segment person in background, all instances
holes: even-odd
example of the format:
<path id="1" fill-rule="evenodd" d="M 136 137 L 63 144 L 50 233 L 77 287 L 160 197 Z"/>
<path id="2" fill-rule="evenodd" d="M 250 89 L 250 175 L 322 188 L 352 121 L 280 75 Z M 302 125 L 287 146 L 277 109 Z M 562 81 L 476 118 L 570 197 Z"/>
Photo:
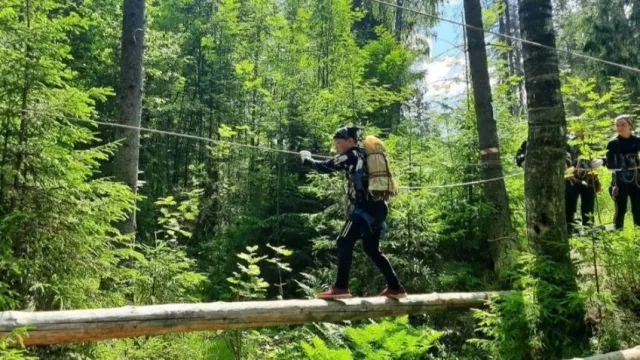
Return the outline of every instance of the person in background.
<path id="1" fill-rule="evenodd" d="M 526 157 L 527 140 L 524 140 L 517 151 L 515 159 L 516 161 L 516 165 L 519 167 L 524 168 Z"/>
<path id="2" fill-rule="evenodd" d="M 640 149 L 640 139 L 632 133 L 633 127 L 632 117 L 629 115 L 620 115 L 615 120 L 615 125 L 618 135 L 607 144 L 607 166 L 612 172 L 612 180 L 610 188 L 610 194 L 615 204 L 614 224 L 616 229 L 622 229 L 624 226 L 624 220 L 627 210 L 628 199 L 631 199 L 631 208 L 634 224 L 640 227 L 640 189 L 639 168 L 640 162 L 638 156 Z"/>
<path id="3" fill-rule="evenodd" d="M 380 250 L 379 243 L 385 225 L 388 209 L 386 201 L 373 198 L 369 190 L 369 180 L 367 176 L 367 160 L 364 148 L 359 145 L 358 138 L 358 128 L 350 127 L 343 127 L 336 131 L 333 138 L 338 155 L 326 161 L 317 161 L 312 159 L 310 151 L 300 151 L 301 158 L 304 164 L 321 173 L 329 173 L 343 170 L 348 181 L 348 198 L 349 202 L 348 217 L 337 239 L 338 257 L 338 266 L 336 282 L 332 288 L 315 296 L 319 299 L 335 299 L 352 297 L 348 288 L 348 283 L 354 245 L 358 239 L 362 238 L 364 251 L 385 277 L 388 287 L 378 296 L 386 296 L 398 299 L 406 297 L 406 293 L 386 256 Z"/>
<path id="4" fill-rule="evenodd" d="M 566 219 L 569 232 L 574 231 L 574 217 L 576 210 L 579 197 L 581 201 L 581 218 L 583 226 L 589 226 L 593 224 L 593 220 L 596 195 L 600 192 L 602 187 L 597 174 L 594 172 L 606 162 L 602 159 L 596 159 L 592 160 L 583 158 L 579 146 L 569 146 L 568 157 L 568 167 L 572 167 L 573 171 L 565 176 L 565 183 Z M 576 131 L 574 139 L 583 139 L 585 134 L 581 131 Z"/>
<path id="5" fill-rule="evenodd" d="M 604 161 L 603 159 L 590 160 L 582 158 L 579 147 L 567 145 L 565 169 L 573 168 L 573 171 L 565 176 L 565 206 L 567 229 L 570 234 L 576 230 L 574 220 L 577 207 L 578 199 L 581 198 L 581 218 L 583 226 L 588 226 L 592 224 L 594 211 L 596 194 L 601 190 L 601 184 L 597 175 L 592 171 L 603 165 Z M 527 142 L 526 139 L 521 145 L 516 154 L 516 165 L 520 167 L 525 167 Z M 584 134 L 582 131 L 577 131 L 574 137 L 569 139 L 583 138 Z"/>

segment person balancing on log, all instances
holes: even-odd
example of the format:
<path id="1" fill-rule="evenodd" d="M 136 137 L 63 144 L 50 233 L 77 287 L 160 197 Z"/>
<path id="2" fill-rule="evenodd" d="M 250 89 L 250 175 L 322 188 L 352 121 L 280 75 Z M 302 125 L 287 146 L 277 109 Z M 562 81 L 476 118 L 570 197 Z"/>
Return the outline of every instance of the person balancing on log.
<path id="1" fill-rule="evenodd" d="M 385 277 L 388 287 L 379 295 L 398 299 L 406 296 L 406 292 L 402 286 L 389 261 L 381 251 L 379 245 L 380 238 L 384 236 L 386 229 L 385 221 L 388 213 L 387 200 L 398 192 L 389 168 L 384 146 L 378 138 L 369 135 L 364 142 L 364 147 L 358 142 L 359 129 L 354 127 L 343 127 L 336 131 L 333 138 L 338 155 L 326 161 L 313 160 L 310 151 L 301 151 L 300 156 L 304 164 L 321 173 L 344 171 L 348 182 L 348 217 L 337 239 L 338 257 L 337 279 L 333 287 L 315 296 L 321 299 L 335 299 L 352 297 L 348 288 L 349 273 L 352 261 L 353 247 L 358 239 L 362 239 L 364 251 L 375 264 Z"/>

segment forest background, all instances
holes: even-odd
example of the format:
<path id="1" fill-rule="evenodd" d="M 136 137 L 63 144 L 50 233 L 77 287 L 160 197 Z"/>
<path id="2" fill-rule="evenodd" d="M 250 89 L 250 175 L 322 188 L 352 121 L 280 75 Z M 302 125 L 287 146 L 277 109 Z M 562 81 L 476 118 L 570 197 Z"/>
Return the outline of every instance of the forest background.
<path id="1" fill-rule="evenodd" d="M 141 131 L 139 150 L 121 144 L 124 132 L 98 122 L 117 123 L 127 115 L 120 103 L 123 2 L 119 0 L 2 0 L 0 7 L 0 309 L 52 310 L 166 303 L 305 298 L 331 283 L 335 273 L 334 239 L 344 217 L 343 177 L 319 176 L 302 167 L 295 152 L 305 149 L 324 156 L 331 153 L 331 136 L 338 126 L 356 124 L 385 141 L 394 174 L 401 186 L 417 188 L 402 191 L 390 204 L 389 233 L 381 244 L 409 293 L 518 289 L 518 295 L 492 302 L 487 310 L 452 314 L 437 314 L 343 324 L 314 324 L 298 327 L 182 334 L 25 349 L 13 348 L 23 331 L 0 342 L 0 356 L 10 359 L 514 359 L 555 358 L 605 352 L 640 344 L 640 239 L 630 225 L 619 234 L 585 229 L 570 239 L 572 266 L 557 273 L 545 268 L 539 252 L 528 252 L 523 171 L 515 166 L 514 154 L 528 133 L 524 62 L 527 51 L 519 42 L 486 34 L 486 71 L 490 76 L 493 118 L 496 122 L 508 218 L 497 227 L 512 234 L 502 241 L 488 233 L 495 205 L 479 184 L 454 186 L 487 178 L 478 159 L 479 132 L 473 83 L 478 77 L 470 66 L 469 35 L 463 28 L 377 2 L 356 0 L 148 0 L 144 6 L 144 41 L 140 127 L 206 138 L 210 141 Z M 640 83 L 636 72 L 559 52 L 558 58 L 562 95 L 569 131 L 584 130 L 588 136 L 578 144 L 587 158 L 597 158 L 613 133 L 612 118 L 621 113 L 636 114 Z M 634 67 L 640 67 L 640 4 L 624 0 L 559 0 L 552 2 L 557 48 L 581 53 Z M 464 8 L 481 3 L 484 28 L 500 34 L 523 37 L 517 0 L 481 1 L 395 0 L 394 4 L 464 22 Z M 384 287 L 384 280 L 358 249 L 351 277 L 352 293 L 372 297 Z M 607 193 L 609 174 L 600 170 L 605 190 L 598 194 L 596 224 L 609 224 L 614 207 Z M 136 157 L 134 189 L 122 182 L 123 160 Z M 512 264 L 495 261 L 501 248 L 511 251 Z M 576 285 L 556 293 L 558 282 Z M 580 333 L 565 332 L 576 325 L 577 311 Z M 134 225 L 135 235 L 118 231 Z"/>

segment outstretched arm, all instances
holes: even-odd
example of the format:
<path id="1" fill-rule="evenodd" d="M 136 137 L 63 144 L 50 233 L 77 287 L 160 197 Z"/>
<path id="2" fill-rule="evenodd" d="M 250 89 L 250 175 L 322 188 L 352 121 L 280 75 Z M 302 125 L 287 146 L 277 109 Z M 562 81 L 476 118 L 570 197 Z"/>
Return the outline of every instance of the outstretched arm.
<path id="1" fill-rule="evenodd" d="M 321 173 L 329 173 L 347 169 L 349 161 L 349 156 L 346 154 L 342 154 L 330 159 L 323 161 L 318 161 L 311 158 L 311 154 L 307 152 L 301 152 L 301 157 L 304 164 Z"/>

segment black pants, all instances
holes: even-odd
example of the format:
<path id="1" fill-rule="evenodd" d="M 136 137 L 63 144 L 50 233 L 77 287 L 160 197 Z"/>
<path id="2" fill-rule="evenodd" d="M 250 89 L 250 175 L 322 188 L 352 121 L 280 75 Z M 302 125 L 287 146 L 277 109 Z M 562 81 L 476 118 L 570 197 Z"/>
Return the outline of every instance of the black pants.
<path id="1" fill-rule="evenodd" d="M 570 233 L 573 229 L 575 212 L 577 211 L 577 207 L 578 199 L 581 198 L 581 213 L 582 225 L 586 226 L 592 224 L 595 204 L 596 191 L 593 183 L 583 183 L 581 182 L 573 183 L 569 181 L 565 181 L 565 195 L 566 217 L 567 226 Z"/>
<path id="2" fill-rule="evenodd" d="M 616 208 L 614 217 L 615 229 L 623 229 L 625 217 L 627 210 L 628 199 L 630 199 L 634 223 L 636 226 L 640 226 L 640 187 L 633 182 L 627 182 L 623 180 L 615 181 L 615 188 L 613 184 L 610 189 L 610 193 L 615 203 Z"/>
<path id="3" fill-rule="evenodd" d="M 372 227 L 363 219 L 354 215 L 345 223 L 337 239 L 338 257 L 338 269 L 335 287 L 341 289 L 348 289 L 349 275 L 352 262 L 353 249 L 357 240 L 361 238 L 363 243 L 363 247 L 365 252 L 383 274 L 390 289 L 395 290 L 401 289 L 400 283 L 389 261 L 379 248 L 379 242 L 381 235 L 381 225 L 386 217 L 387 210 L 386 206 L 383 202 L 382 205 L 377 205 L 377 209 L 373 209 L 367 212 L 376 218 L 376 223 Z"/>

